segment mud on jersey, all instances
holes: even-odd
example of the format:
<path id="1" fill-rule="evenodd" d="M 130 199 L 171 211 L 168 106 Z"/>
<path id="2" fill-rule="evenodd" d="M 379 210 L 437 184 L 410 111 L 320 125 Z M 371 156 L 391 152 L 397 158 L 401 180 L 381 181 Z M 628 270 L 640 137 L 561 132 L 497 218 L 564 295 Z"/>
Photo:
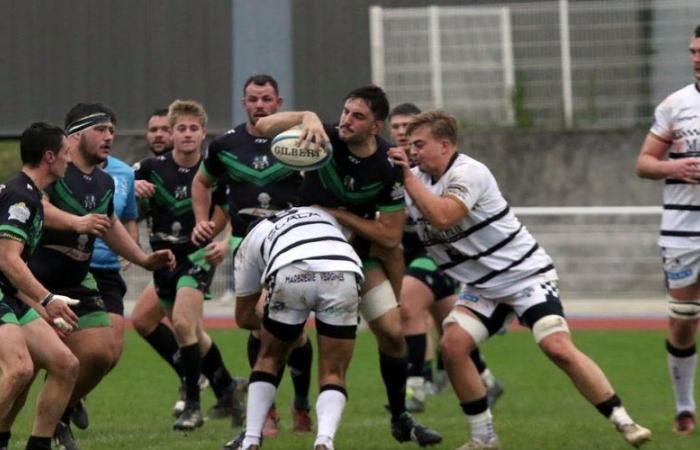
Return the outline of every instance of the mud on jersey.
<path id="1" fill-rule="evenodd" d="M 228 200 L 233 236 L 243 237 L 250 223 L 260 217 L 267 217 L 275 212 L 298 204 L 298 195 L 302 180 L 300 173 L 284 166 L 277 161 L 270 148 L 271 139 L 249 135 L 245 123 L 237 126 L 232 130 L 211 142 L 205 155 L 201 169 L 213 178 L 224 177 L 228 178 L 229 191 Z"/>
<path id="2" fill-rule="evenodd" d="M 27 175 L 21 172 L 0 186 L 0 238 L 14 240 L 25 244 L 20 257 L 26 262 L 34 251 L 41 237 L 43 222 L 43 208 L 41 202 L 42 193 Z M 0 270 L 0 288 L 4 294 L 14 294 L 17 290 Z"/>
<path id="3" fill-rule="evenodd" d="M 29 262 L 29 267 L 40 282 L 49 288 L 62 287 L 72 287 L 80 284 L 87 275 L 96 236 L 92 234 L 81 234 L 71 231 L 63 231 L 46 229 L 37 249 Z M 111 218 L 114 213 L 113 197 L 114 193 L 114 179 L 99 167 L 94 168 L 91 173 L 85 174 L 71 162 L 67 168 L 64 178 L 53 183 L 45 190 L 50 202 L 60 209 L 75 215 L 82 216 L 90 213 L 107 215 Z"/>

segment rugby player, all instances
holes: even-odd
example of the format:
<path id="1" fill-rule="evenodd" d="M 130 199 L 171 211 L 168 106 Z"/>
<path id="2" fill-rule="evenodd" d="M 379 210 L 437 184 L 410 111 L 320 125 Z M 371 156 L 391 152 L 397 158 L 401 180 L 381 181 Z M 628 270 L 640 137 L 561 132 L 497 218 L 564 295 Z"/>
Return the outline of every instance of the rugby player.
<path id="1" fill-rule="evenodd" d="M 228 246 L 227 241 L 211 242 L 201 248 L 190 242 L 190 235 L 195 223 L 192 209 L 191 184 L 201 162 L 201 146 L 206 136 L 207 115 L 203 107 L 198 102 L 177 100 L 170 105 L 168 115 L 173 135 L 173 150 L 162 155 L 148 158 L 136 166 L 136 179 L 148 181 L 155 186 L 156 194 L 150 198 L 148 203 L 151 222 L 150 243 L 153 249 L 169 248 L 176 255 L 177 267 L 171 272 L 162 270 L 154 272 L 154 286 L 161 303 L 172 323 L 179 350 L 184 378 L 186 397 L 184 411 L 176 418 L 173 427 L 179 430 L 189 430 L 202 426 L 203 419 L 200 409 L 200 396 L 199 377 L 205 370 L 218 401 L 232 404 L 234 395 L 244 392 L 245 379 L 238 383 L 233 379 L 224 365 L 218 347 L 204 331 L 202 320 L 203 300 L 209 297 L 209 287 L 213 278 L 215 268 L 226 256 Z M 220 228 L 225 224 L 225 215 L 219 208 L 218 212 Z M 211 367 L 218 368 L 212 373 Z"/>
<path id="2" fill-rule="evenodd" d="M 106 159 L 111 149 L 116 119 L 112 110 L 103 105 L 79 103 L 68 112 L 65 119 L 71 158 L 64 177 L 50 185 L 43 200 L 46 229 L 29 263 L 32 273 L 52 292 L 81 300 L 73 309 L 79 319 L 78 328 L 64 339 L 81 364 L 69 405 L 56 429 L 55 436 L 58 445 L 70 450 L 78 448 L 69 425 L 71 407 L 91 391 L 117 362 L 113 333 L 107 312 L 93 276 L 88 272 L 96 235 L 81 229 L 75 216 L 85 216 L 98 224 L 96 231 L 111 248 L 126 259 L 149 270 L 153 270 L 174 264 L 173 254 L 167 250 L 146 254 L 140 249 L 114 214 L 114 180 L 99 167 Z"/>
<path id="3" fill-rule="evenodd" d="M 689 51 L 695 81 L 670 95 L 656 107 L 653 124 L 643 144 L 638 158 L 636 171 L 639 177 L 655 180 L 665 179 L 663 213 L 659 241 L 669 300 L 668 306 L 669 322 L 666 343 L 668 368 L 675 398 L 676 414 L 673 427 L 675 433 L 686 435 L 692 433 L 695 428 L 696 403 L 694 397 L 695 370 L 697 365 L 696 340 L 698 319 L 700 315 L 700 240 L 700 197 L 697 185 L 700 179 L 700 150 L 697 137 L 700 128 L 700 26 L 696 26 L 690 38 Z"/>
<path id="4" fill-rule="evenodd" d="M 323 124 L 315 113 L 307 111 L 277 113 L 257 120 L 256 128 L 260 134 L 270 137 L 295 126 L 302 126 L 301 145 L 321 145 L 330 142 L 334 148 L 332 161 L 318 170 L 306 172 L 301 192 L 301 205 L 319 205 L 327 209 L 352 235 L 350 241 L 362 259 L 365 278 L 362 290 L 361 313 L 378 340 L 381 375 L 386 388 L 391 416 L 391 429 L 393 437 L 400 442 L 412 440 L 424 445 L 437 444 L 443 439 L 439 434 L 415 421 L 405 409 L 405 388 L 407 376 L 407 352 L 396 298 L 403 272 L 400 244 L 405 220 L 403 176 L 401 169 L 392 165 L 387 156 L 388 142 L 379 137 L 389 110 L 387 97 L 380 87 L 365 86 L 353 90 L 345 98 L 338 126 Z M 401 269 L 393 289 L 385 268 Z M 370 247 L 393 261 L 384 263 L 370 255 Z"/>
<path id="5" fill-rule="evenodd" d="M 464 284 L 455 307 L 443 323 L 442 349 L 449 378 L 471 427 L 471 439 L 459 449 L 498 449 L 500 444 L 494 428 L 485 388 L 473 363 L 466 352 L 472 350 L 501 328 L 509 312 L 514 312 L 525 326 L 531 329 L 535 340 L 541 349 L 571 380 L 580 393 L 605 417 L 609 419 L 629 444 L 638 447 L 651 439 L 651 432 L 633 421 L 601 369 L 575 346 L 571 338 L 558 293 L 556 272 L 551 259 L 514 215 L 499 190 L 496 181 L 487 167 L 466 155 L 457 153 L 457 123 L 455 118 L 442 111 L 423 113 L 414 117 L 407 129 L 412 148 L 416 153 L 417 167 L 412 169 L 403 149 L 390 149 L 390 155 L 403 170 L 410 214 L 417 224 L 417 230 L 422 242 L 440 270 Z"/>
<path id="6" fill-rule="evenodd" d="M 192 193 L 197 224 L 193 237 L 195 241 L 212 238 L 206 213 L 211 201 L 209 188 L 221 177 L 226 178 L 229 185 L 229 209 L 232 232 L 232 253 L 239 246 L 251 221 L 297 204 L 302 179 L 299 173 L 282 166 L 271 152 L 269 139 L 260 135 L 255 130 L 255 125 L 260 118 L 276 113 L 283 103 L 283 98 L 279 95 L 277 81 L 267 74 L 258 74 L 250 77 L 244 82 L 242 104 L 248 119 L 210 144 L 202 166 L 193 183 Z M 292 411 L 292 430 L 298 432 L 312 432 L 312 426 L 309 413 L 310 407 L 308 398 L 312 357 L 312 347 L 304 332 L 289 356 L 287 363 L 290 369 L 295 395 Z M 279 416 L 273 403 L 262 434 L 269 438 L 277 435 L 279 428 Z M 257 359 L 261 342 L 255 330 L 249 336 L 247 349 L 251 370 Z"/>
<path id="7" fill-rule="evenodd" d="M 12 424 L 25 402 L 34 373 L 43 368 L 48 372 L 38 397 L 32 431 L 25 448 L 29 450 L 50 450 L 53 432 L 69 400 L 78 372 L 78 361 L 49 324 L 60 324 L 64 333 L 77 326 L 78 318 L 67 305 L 79 303 L 67 297 L 52 294 L 29 271 L 26 262 L 40 239 L 43 223 L 42 190 L 56 180 L 64 176 L 70 157 L 65 133 L 61 128 L 37 121 L 25 129 L 20 140 L 21 172 L 0 186 L 0 450 L 8 450 Z"/>
<path id="8" fill-rule="evenodd" d="M 245 429 L 237 439 L 227 444 L 225 449 L 258 450 L 262 445 L 262 430 L 268 409 L 274 400 L 279 381 L 278 372 L 295 342 L 301 335 L 310 312 L 314 310 L 319 352 L 319 394 L 316 404 L 318 429 L 314 450 L 332 450 L 334 437 L 346 402 L 345 374 L 352 355 L 358 319 L 359 301 L 359 286 L 363 277 L 360 259 L 345 239 L 337 223 L 332 216 L 320 209 L 304 207 L 290 209 L 261 220 L 244 239 L 236 256 L 235 271 L 236 303 L 248 303 L 250 309 L 254 309 L 264 287 L 268 291 L 262 319 L 253 314 L 245 317 L 238 323 L 245 329 L 260 329 L 261 348 L 250 379 Z"/>

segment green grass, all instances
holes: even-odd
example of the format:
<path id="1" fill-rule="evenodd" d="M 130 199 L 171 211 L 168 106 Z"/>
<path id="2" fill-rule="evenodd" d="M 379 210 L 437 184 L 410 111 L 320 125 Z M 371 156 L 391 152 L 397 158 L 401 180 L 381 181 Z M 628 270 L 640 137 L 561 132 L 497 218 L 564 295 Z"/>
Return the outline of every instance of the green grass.
<path id="1" fill-rule="evenodd" d="M 495 408 L 495 425 L 505 450 L 607 450 L 628 448 L 612 426 L 578 395 L 566 377 L 540 354 L 528 333 L 514 332 L 488 342 L 484 352 L 492 370 L 505 386 L 506 392 Z M 142 449 L 217 449 L 234 434 L 225 420 L 208 422 L 203 428 L 187 436 L 171 431 L 170 409 L 175 399 L 177 384 L 172 372 L 141 339 L 129 331 L 123 358 L 119 365 L 88 399 L 91 424 L 87 431 L 75 431 L 83 450 Z M 670 449 L 679 450 L 700 448 L 699 436 L 678 437 L 669 430 L 674 412 L 671 389 L 668 379 L 662 333 L 649 331 L 577 331 L 574 337 L 580 347 L 598 362 L 610 378 L 634 418 L 654 431 L 654 440 L 647 448 L 655 450 Z M 336 449 L 392 449 L 400 447 L 389 435 L 388 416 L 383 407 L 385 396 L 378 369 L 378 359 L 373 337 L 364 331 L 359 337 L 357 349 L 350 370 L 348 386 L 349 399 L 336 441 Z M 420 420 L 443 433 L 445 442 L 434 449 L 455 449 L 468 438 L 468 425 L 453 394 L 446 392 L 436 397 L 430 397 L 427 411 L 419 416 Z M 314 437 L 294 435 L 289 431 L 290 419 L 291 384 L 286 376 L 278 396 L 283 429 L 279 439 L 265 441 L 265 449 L 310 449 Z M 221 348 L 229 369 L 236 374 L 248 373 L 244 364 L 246 334 L 241 331 L 216 331 L 211 333 Z M 14 427 L 12 448 L 22 448 L 28 434 L 36 386 L 28 403 Z M 214 403 L 209 389 L 203 398 L 204 410 Z M 418 448 L 413 444 L 404 444 L 402 448 Z M 314 397 L 319 389 L 314 385 L 311 392 Z"/>
<path id="2" fill-rule="evenodd" d="M 20 170 L 21 166 L 19 154 L 19 142 L 15 140 L 0 140 L 0 183 L 6 180 L 13 174 Z"/>

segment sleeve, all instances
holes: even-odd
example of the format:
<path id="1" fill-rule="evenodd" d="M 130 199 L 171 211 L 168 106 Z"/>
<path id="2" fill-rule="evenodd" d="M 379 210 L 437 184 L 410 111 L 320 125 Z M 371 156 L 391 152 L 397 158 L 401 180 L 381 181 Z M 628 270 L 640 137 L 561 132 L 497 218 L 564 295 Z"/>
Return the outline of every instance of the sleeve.
<path id="1" fill-rule="evenodd" d="M 378 212 L 394 212 L 404 209 L 405 205 L 404 179 L 402 169 L 397 166 L 391 166 L 391 174 L 384 186 L 384 188 L 380 194 L 377 205 Z"/>
<path id="2" fill-rule="evenodd" d="M 109 202 L 107 210 L 107 216 L 111 218 L 115 218 L 115 206 L 114 202 L 115 190 L 115 186 L 114 179 L 110 176 L 108 176 L 108 179 L 111 186 L 110 185 L 110 190 L 111 192 L 110 197 L 108 201 Z"/>
<path id="3" fill-rule="evenodd" d="M 28 242 L 30 230 L 34 215 L 36 215 L 38 207 L 30 201 L 21 198 L 20 196 L 4 191 L 0 196 L 0 238 L 9 239 L 24 243 Z"/>
<path id="4" fill-rule="evenodd" d="M 135 184 L 134 175 L 133 173 L 126 173 L 125 177 L 127 184 L 126 203 L 122 215 L 121 219 L 128 220 L 136 220 L 138 217 L 138 209 L 136 201 L 134 185 Z"/>
<path id="5" fill-rule="evenodd" d="M 493 177 L 487 169 L 475 167 L 475 168 L 470 167 L 470 171 L 464 170 L 450 170 L 445 180 L 445 188 L 443 192 L 443 196 L 453 198 L 466 207 L 470 212 L 486 190 L 489 184 L 489 179 Z"/>
<path id="6" fill-rule="evenodd" d="M 655 110 L 653 123 L 649 131 L 669 143 L 673 141 L 672 110 L 669 99 L 668 98 L 657 106 Z"/>
<path id="7" fill-rule="evenodd" d="M 212 196 L 212 204 L 219 206 L 228 212 L 228 201 L 229 187 L 224 178 L 226 177 L 220 177 L 213 189 Z"/>
<path id="8" fill-rule="evenodd" d="M 204 153 L 203 162 L 200 166 L 199 171 L 202 172 L 210 178 L 215 179 L 225 173 L 225 167 L 223 163 L 220 159 L 220 154 L 223 149 L 219 138 L 211 142 Z"/>
<path id="9" fill-rule="evenodd" d="M 239 247 L 235 257 L 234 268 L 235 289 L 237 297 L 245 296 L 254 294 L 262 290 L 262 284 L 261 279 L 264 269 L 259 249 L 260 244 L 256 238 L 257 233 L 251 232 L 242 242 Z"/>

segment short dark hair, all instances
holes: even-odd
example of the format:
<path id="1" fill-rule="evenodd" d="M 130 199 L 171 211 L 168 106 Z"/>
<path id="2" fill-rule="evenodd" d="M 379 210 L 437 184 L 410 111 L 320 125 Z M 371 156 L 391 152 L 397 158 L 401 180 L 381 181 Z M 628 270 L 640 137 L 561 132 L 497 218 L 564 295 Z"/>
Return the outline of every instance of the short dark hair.
<path id="1" fill-rule="evenodd" d="M 388 115 L 388 119 L 390 119 L 394 116 L 398 115 L 409 116 L 420 114 L 421 110 L 415 104 L 411 103 L 401 103 L 393 108 Z"/>
<path id="2" fill-rule="evenodd" d="M 245 82 L 243 88 L 243 95 L 245 95 L 245 91 L 247 87 L 251 84 L 253 84 L 261 87 L 270 84 L 273 88 L 276 95 L 279 95 L 278 87 L 278 83 L 272 76 L 265 74 L 256 74 L 249 77 Z"/>
<path id="3" fill-rule="evenodd" d="M 700 38 L 700 25 L 696 26 L 696 27 L 694 31 L 694 37 L 696 38 Z"/>
<path id="4" fill-rule="evenodd" d="M 20 153 L 22 164 L 32 167 L 36 167 L 40 164 L 44 154 L 49 151 L 58 152 L 61 148 L 63 143 L 63 139 L 66 135 L 63 129 L 57 126 L 44 122 L 34 122 L 22 132 L 20 143 Z"/>
<path id="5" fill-rule="evenodd" d="M 389 110 L 389 103 L 385 93 L 381 88 L 375 85 L 368 85 L 353 90 L 345 97 L 344 101 L 351 99 L 362 99 L 367 103 L 376 120 L 386 120 Z"/>
<path id="6" fill-rule="evenodd" d="M 100 113 L 107 114 L 110 118 L 112 124 L 116 125 L 117 121 L 116 115 L 112 109 L 107 106 L 100 103 L 78 103 L 71 108 L 65 116 L 64 125 L 67 128 L 71 124 L 78 120 L 93 114 Z"/>
<path id="7" fill-rule="evenodd" d="M 166 117 L 168 114 L 168 108 L 158 108 L 154 110 L 153 111 L 148 117 L 150 120 L 150 118 L 155 116 L 162 117 Z"/>

